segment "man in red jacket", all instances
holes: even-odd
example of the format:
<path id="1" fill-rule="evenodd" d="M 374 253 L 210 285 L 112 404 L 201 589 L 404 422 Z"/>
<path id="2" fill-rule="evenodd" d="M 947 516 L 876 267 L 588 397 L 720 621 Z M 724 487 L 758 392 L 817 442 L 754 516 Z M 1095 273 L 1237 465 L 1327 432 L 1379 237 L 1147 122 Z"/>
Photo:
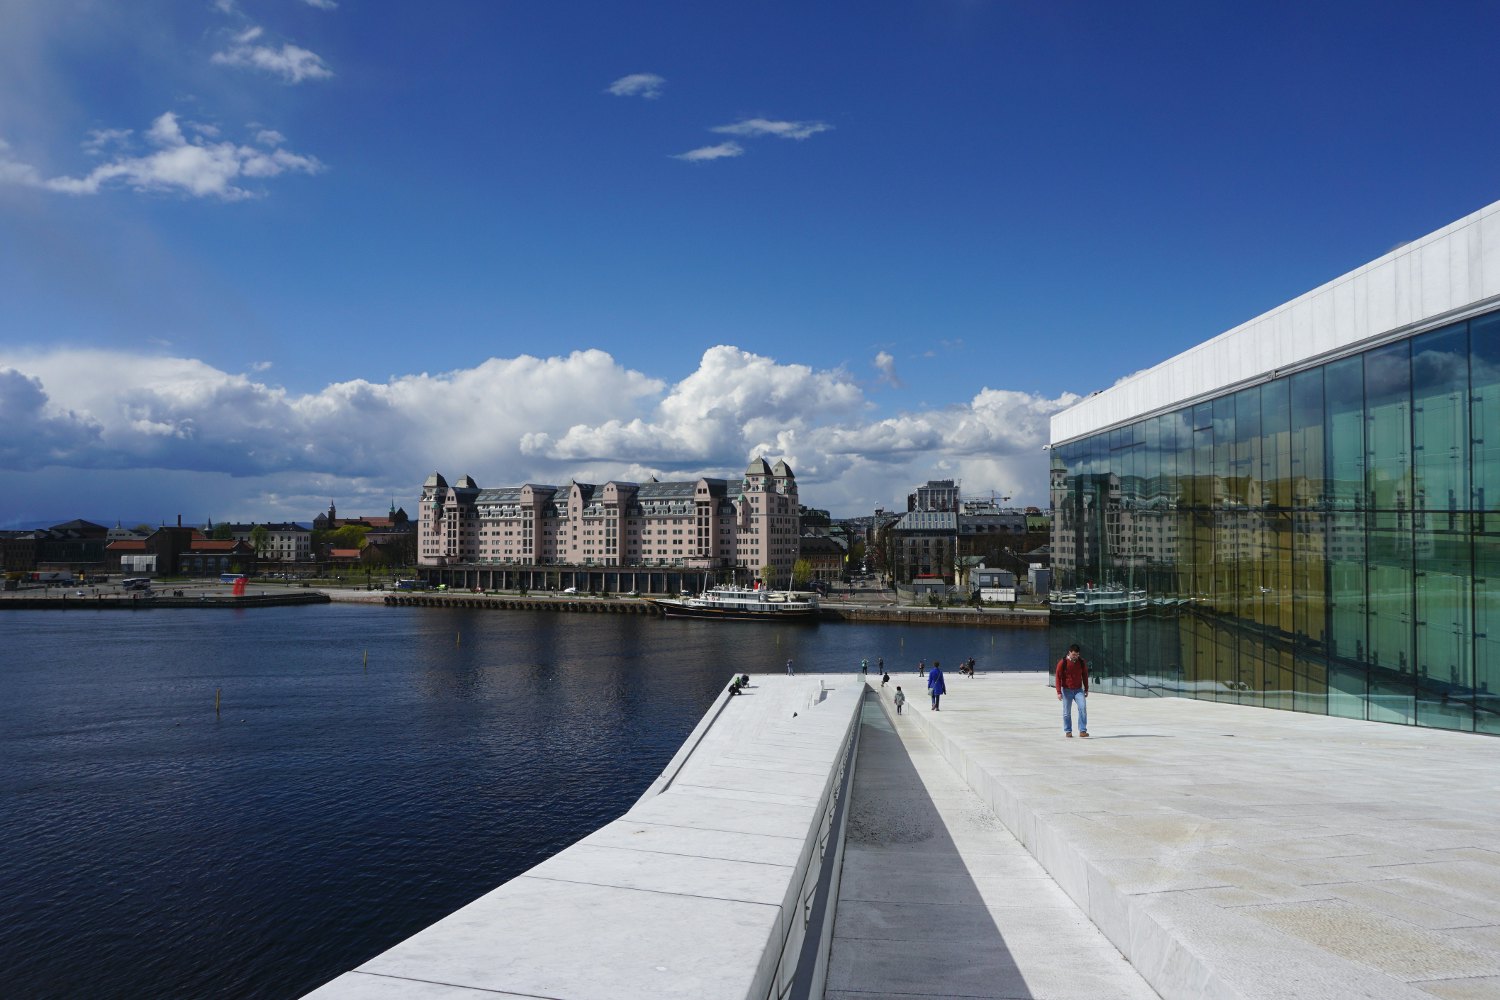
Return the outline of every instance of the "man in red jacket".
<path id="1" fill-rule="evenodd" d="M 1066 737 L 1072 738 L 1072 707 L 1075 702 L 1077 706 L 1080 737 L 1088 737 L 1086 700 L 1089 685 L 1088 668 L 1086 661 L 1082 658 L 1080 645 L 1073 643 L 1069 648 L 1067 655 L 1057 663 L 1055 685 L 1059 699 L 1062 703 L 1064 732 Z"/>

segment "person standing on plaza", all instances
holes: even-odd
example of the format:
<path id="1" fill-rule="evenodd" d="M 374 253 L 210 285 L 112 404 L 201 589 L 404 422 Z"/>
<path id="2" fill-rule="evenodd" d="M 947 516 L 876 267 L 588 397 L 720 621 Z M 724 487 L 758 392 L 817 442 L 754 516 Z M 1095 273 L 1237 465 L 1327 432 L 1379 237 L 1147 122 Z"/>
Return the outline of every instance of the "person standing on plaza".
<path id="1" fill-rule="evenodd" d="M 946 693 L 944 678 L 939 662 L 935 660 L 928 674 L 928 685 L 931 696 L 931 707 L 934 712 L 940 710 L 939 704 L 941 696 Z"/>
<path id="2" fill-rule="evenodd" d="M 789 676 L 793 674 L 793 661 L 789 658 L 786 663 L 786 672 Z"/>
<path id="3" fill-rule="evenodd" d="M 1066 737 L 1072 738 L 1072 707 L 1076 702 L 1080 737 L 1088 738 L 1086 701 L 1089 685 L 1088 666 L 1081 654 L 1081 647 L 1076 643 L 1070 645 L 1067 655 L 1056 665 L 1055 687 L 1059 699 L 1062 703 L 1064 732 Z"/>
<path id="4" fill-rule="evenodd" d="M 903 714 L 903 709 L 906 698 L 899 684 L 895 689 L 894 698 L 893 698 L 897 715 Z"/>
<path id="5" fill-rule="evenodd" d="M 926 670 L 925 658 L 919 661 L 918 672 L 919 677 L 925 676 Z"/>

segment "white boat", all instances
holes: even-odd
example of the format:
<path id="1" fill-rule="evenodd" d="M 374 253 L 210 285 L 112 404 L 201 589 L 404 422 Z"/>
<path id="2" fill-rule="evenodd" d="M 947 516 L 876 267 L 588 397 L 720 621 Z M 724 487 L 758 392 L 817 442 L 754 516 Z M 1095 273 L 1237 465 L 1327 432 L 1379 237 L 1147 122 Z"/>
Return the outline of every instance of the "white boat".
<path id="1" fill-rule="evenodd" d="M 1148 605 L 1147 595 L 1144 589 L 1127 590 L 1120 588 L 1082 588 L 1069 595 L 1055 599 L 1050 603 L 1053 613 L 1070 614 L 1082 614 L 1112 612 L 1145 609 Z"/>
<path id="2" fill-rule="evenodd" d="M 698 595 L 679 598 L 659 598 L 652 601 L 666 617 L 758 621 L 817 621 L 820 606 L 815 595 L 723 585 L 710 588 Z"/>

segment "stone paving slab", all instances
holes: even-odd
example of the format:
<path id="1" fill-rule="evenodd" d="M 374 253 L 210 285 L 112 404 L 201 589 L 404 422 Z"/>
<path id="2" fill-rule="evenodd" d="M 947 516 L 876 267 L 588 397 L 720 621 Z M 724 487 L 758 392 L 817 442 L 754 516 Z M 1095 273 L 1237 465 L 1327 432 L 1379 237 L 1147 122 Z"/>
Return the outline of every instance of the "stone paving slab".
<path id="1" fill-rule="evenodd" d="M 940 713 L 909 701 L 907 712 L 944 758 L 1163 997 L 1292 998 L 1370 997 L 1409 1000 L 1500 995 L 1500 740 L 1490 737 L 1174 698 L 1138 699 L 1094 693 L 1089 698 L 1091 739 L 1063 738 L 1057 697 L 1042 674 L 985 674 L 951 682 Z"/>
<path id="2" fill-rule="evenodd" d="M 909 716 L 887 716 L 873 699 L 866 707 L 854 780 L 825 997 L 831 1000 L 943 997 L 1033 998 L 1039 1000 L 1148 1000 L 1156 995 L 921 734 Z"/>

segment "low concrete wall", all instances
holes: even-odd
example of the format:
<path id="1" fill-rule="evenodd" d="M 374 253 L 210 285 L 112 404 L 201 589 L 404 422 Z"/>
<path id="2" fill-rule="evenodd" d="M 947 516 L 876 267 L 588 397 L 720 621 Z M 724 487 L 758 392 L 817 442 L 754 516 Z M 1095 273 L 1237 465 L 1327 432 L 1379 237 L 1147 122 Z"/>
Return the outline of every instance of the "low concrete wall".
<path id="1" fill-rule="evenodd" d="M 864 683 L 852 675 L 758 676 L 743 695 L 720 697 L 663 774 L 623 817 L 310 995 L 317 1000 L 419 996 L 454 998 L 497 994 L 557 998 L 725 998 L 765 1000 L 822 996 L 830 900 L 837 898 L 837 857 L 842 844 L 842 810 L 853 761 Z"/>

